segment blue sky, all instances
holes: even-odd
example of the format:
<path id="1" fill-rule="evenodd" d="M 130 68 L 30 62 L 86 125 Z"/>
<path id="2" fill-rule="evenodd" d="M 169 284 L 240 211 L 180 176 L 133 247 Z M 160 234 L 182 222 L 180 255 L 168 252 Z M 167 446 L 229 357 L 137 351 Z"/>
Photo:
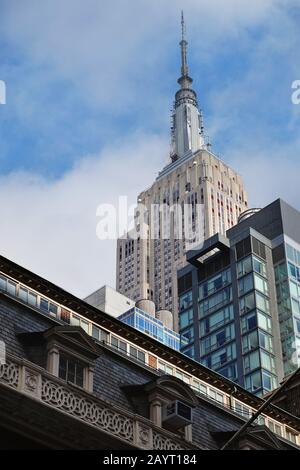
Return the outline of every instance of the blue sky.
<path id="1" fill-rule="evenodd" d="M 114 285 L 114 242 L 100 242 L 96 237 L 96 208 L 99 203 L 115 201 L 119 194 L 127 194 L 132 202 L 140 190 L 151 184 L 158 171 L 168 161 L 169 127 L 169 113 L 177 86 L 180 67 L 179 59 L 180 11 L 184 7 L 189 42 L 188 59 L 190 71 L 204 116 L 206 131 L 211 137 L 214 152 L 243 174 L 251 205 L 262 206 L 281 196 L 300 210 L 299 195 L 300 107 L 291 103 L 292 82 L 300 78 L 300 7 L 297 0 L 172 0 L 110 0 L 62 0 L 0 0 L 0 79 L 7 83 L 7 104 L 0 107 L 0 190 L 2 198 L 0 242 L 2 253 L 79 295 L 84 295 L 104 283 Z"/>

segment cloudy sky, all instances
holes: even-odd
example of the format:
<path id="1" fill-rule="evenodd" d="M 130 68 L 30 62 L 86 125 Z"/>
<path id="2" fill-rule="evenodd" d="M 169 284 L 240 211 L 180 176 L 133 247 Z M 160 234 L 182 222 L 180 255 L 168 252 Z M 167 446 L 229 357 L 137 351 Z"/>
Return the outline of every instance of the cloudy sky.
<path id="1" fill-rule="evenodd" d="M 0 253 L 38 273 L 79 296 L 84 296 L 105 283 L 115 285 L 115 241 L 99 241 L 96 236 L 96 209 L 99 204 L 116 202 L 119 195 L 128 195 L 130 201 L 134 201 L 138 192 L 151 184 L 157 173 L 168 162 L 169 136 L 169 113 L 177 86 L 180 67 L 179 61 L 180 11 L 184 7 L 189 45 L 188 58 L 191 73 L 205 120 L 206 132 L 210 135 L 214 151 L 243 175 L 251 206 L 263 206 L 280 196 L 299 209 L 300 149 L 300 107 L 291 103 L 292 82 L 300 78 L 300 0 L 145 0 L 0 0 L 0 79 L 5 81 L 7 88 L 7 105 L 0 105 Z"/>

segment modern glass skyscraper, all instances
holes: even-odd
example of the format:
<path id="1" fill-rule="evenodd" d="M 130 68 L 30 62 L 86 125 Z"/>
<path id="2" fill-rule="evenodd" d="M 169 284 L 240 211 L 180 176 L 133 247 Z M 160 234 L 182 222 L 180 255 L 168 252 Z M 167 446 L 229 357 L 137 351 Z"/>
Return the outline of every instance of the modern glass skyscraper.
<path id="1" fill-rule="evenodd" d="M 283 377 L 300 366 L 300 213 L 282 201 L 278 200 L 258 212 L 248 212 L 235 227 L 227 231 L 226 236 L 216 235 L 207 240 L 201 249 L 189 252 L 187 256 L 190 265 L 179 271 L 178 276 L 180 332 L 189 338 L 189 344 L 181 349 L 184 353 L 242 385 L 250 391 L 261 395 L 275 388 Z"/>

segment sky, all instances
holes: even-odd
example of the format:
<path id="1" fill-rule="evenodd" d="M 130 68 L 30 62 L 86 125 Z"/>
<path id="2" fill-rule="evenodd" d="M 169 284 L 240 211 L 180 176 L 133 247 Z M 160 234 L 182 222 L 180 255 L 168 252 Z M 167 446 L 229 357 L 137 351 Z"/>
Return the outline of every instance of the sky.
<path id="1" fill-rule="evenodd" d="M 82 298 L 104 284 L 115 285 L 115 240 L 99 240 L 96 235 L 98 205 L 106 203 L 116 204 L 119 195 L 127 195 L 130 202 L 134 202 L 139 192 L 151 185 L 159 170 L 168 162 L 170 113 L 180 71 L 180 11 L 184 9 L 187 31 L 189 68 L 204 116 L 205 130 L 210 137 L 213 152 L 242 174 L 251 206 L 262 207 L 279 196 L 300 210 L 299 187 L 300 165 L 300 106 L 292 103 L 292 83 L 300 78 L 300 0 L 117 0 L 0 0 L 0 79 L 6 83 L 6 104 L 0 106 L 0 253 Z"/>

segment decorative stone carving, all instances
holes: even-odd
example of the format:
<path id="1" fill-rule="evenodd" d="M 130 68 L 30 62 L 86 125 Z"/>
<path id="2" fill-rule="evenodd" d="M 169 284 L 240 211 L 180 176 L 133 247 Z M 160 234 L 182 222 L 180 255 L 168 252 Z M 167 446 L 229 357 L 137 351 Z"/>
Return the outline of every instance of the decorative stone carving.
<path id="1" fill-rule="evenodd" d="M 7 362 L 4 364 L 0 364 L 0 380 L 15 388 L 17 388 L 19 379 L 19 367 L 11 362 Z"/>
<path id="2" fill-rule="evenodd" d="M 153 448 L 152 428 L 143 423 L 136 421 L 135 426 L 135 445 L 140 448 L 148 450 Z"/>
<path id="3" fill-rule="evenodd" d="M 133 443 L 133 420 L 128 417 L 117 412 L 82 396 L 80 396 L 80 392 L 75 394 L 66 388 L 51 381 L 43 378 L 42 385 L 42 401 L 52 405 L 65 411 L 99 428 Z"/>
<path id="4" fill-rule="evenodd" d="M 184 448 L 180 446 L 180 445 L 168 438 L 162 434 L 155 432 L 153 432 L 153 449 L 158 450 L 183 450 Z"/>
<path id="5" fill-rule="evenodd" d="M 41 374 L 40 374 L 34 370 L 25 366 L 23 366 L 22 368 L 21 366 L 21 371 L 19 383 L 19 389 L 24 393 L 33 395 L 39 398 L 40 398 L 41 390 Z"/>

